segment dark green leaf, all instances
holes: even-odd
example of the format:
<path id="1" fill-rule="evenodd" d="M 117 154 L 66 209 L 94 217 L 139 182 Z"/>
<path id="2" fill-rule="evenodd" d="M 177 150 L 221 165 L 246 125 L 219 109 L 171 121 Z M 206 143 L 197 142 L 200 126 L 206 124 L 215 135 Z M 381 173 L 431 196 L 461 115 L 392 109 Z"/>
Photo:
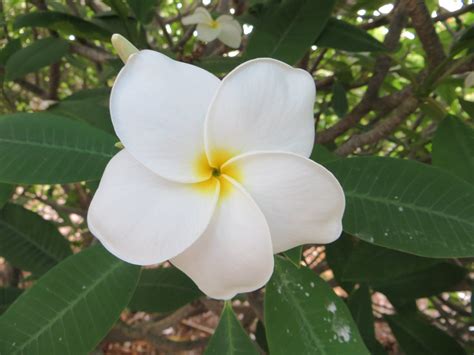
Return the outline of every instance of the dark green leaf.
<path id="1" fill-rule="evenodd" d="M 336 81 L 333 86 L 332 99 L 332 106 L 334 110 L 338 117 L 342 117 L 347 113 L 348 107 L 348 100 L 347 102 L 346 92 L 344 88 L 340 83 Z"/>
<path id="2" fill-rule="evenodd" d="M 343 281 L 343 276 L 346 265 L 348 260 L 350 256 L 353 251 L 354 247 L 353 237 L 345 233 L 343 233 L 336 241 L 325 246 L 326 258 L 328 264 L 333 272 L 335 279 L 337 280 L 341 287 L 345 289 L 348 293 L 352 290 L 354 286 L 354 282 L 349 282 Z"/>
<path id="3" fill-rule="evenodd" d="M 442 121 L 437 130 L 433 142 L 433 150 L 432 155 L 433 164 L 447 170 L 470 183 L 474 185 L 474 129 L 470 126 L 466 124 L 456 117 L 452 116 L 448 116 Z"/>
<path id="4" fill-rule="evenodd" d="M 224 306 L 218 326 L 214 334 L 211 338 L 205 351 L 205 355 L 222 355 L 226 354 L 231 355 L 237 354 L 246 355 L 258 355 L 259 353 L 247 334 L 236 317 L 229 302 L 226 302 Z"/>
<path id="5" fill-rule="evenodd" d="M 450 52 L 451 56 L 454 56 L 459 53 L 465 49 L 470 49 L 474 48 L 474 25 L 472 25 L 472 26 L 465 30 L 459 38 L 453 45 Z"/>
<path id="6" fill-rule="evenodd" d="M 331 18 L 328 22 L 324 30 L 316 41 L 315 44 L 320 47 L 325 47 L 348 51 L 351 52 L 372 52 L 385 51 L 386 49 L 384 45 L 365 31 L 355 26 L 341 20 Z"/>
<path id="7" fill-rule="evenodd" d="M 135 292 L 130 302 L 129 307 L 133 310 L 140 311 L 164 313 L 173 311 L 198 298 L 203 295 L 190 278 L 176 268 L 171 267 L 169 268 L 147 269 L 143 270 Z"/>
<path id="8" fill-rule="evenodd" d="M 68 243 L 53 224 L 45 220 L 38 215 L 17 205 L 11 204 L 7 204 L 0 212 L 0 255 L 2 256 L 14 266 L 30 271 L 36 274 L 42 274 L 71 254 L 71 251 Z"/>
<path id="9" fill-rule="evenodd" d="M 303 246 L 299 246 L 284 252 L 284 255 L 296 265 L 297 265 L 299 268 L 300 264 L 302 253 Z"/>
<path id="10" fill-rule="evenodd" d="M 284 0 L 280 2 L 275 2 L 271 4 L 256 24 L 248 44 L 247 50 L 245 55 L 247 58 L 270 57 L 281 60 L 289 64 L 295 64 L 304 54 L 319 36 L 325 27 L 330 16 L 334 5 L 334 0 L 322 0 L 318 1 L 310 0 Z"/>
<path id="11" fill-rule="evenodd" d="M 369 283 L 388 280 L 410 274 L 414 272 L 430 268 L 433 265 L 440 262 L 439 259 L 426 258 L 404 253 L 394 250 L 381 247 L 361 241 L 352 251 L 345 264 L 342 279 L 346 281 L 369 282 Z"/>
<path id="12" fill-rule="evenodd" d="M 8 80 L 12 80 L 20 78 L 31 72 L 36 71 L 44 67 L 59 61 L 68 51 L 69 47 L 69 43 L 63 39 L 51 37 L 39 40 L 28 46 L 17 51 L 8 58 L 5 67 L 5 78 Z"/>
<path id="13" fill-rule="evenodd" d="M 454 264 L 443 262 L 421 271 L 414 272 L 410 274 L 371 283 L 373 287 L 391 298 L 402 300 L 409 300 L 436 295 L 442 292 L 449 291 L 453 291 L 465 278 L 467 273 L 465 269 Z"/>
<path id="14" fill-rule="evenodd" d="M 106 29 L 96 24 L 72 15 L 60 12 L 50 11 L 44 12 L 34 12 L 17 16 L 14 22 L 14 28 L 16 29 L 28 27 L 42 27 L 56 30 L 67 36 L 72 34 L 78 37 L 82 37 L 91 40 L 97 39 L 98 40 L 109 41 L 112 34 Z"/>
<path id="15" fill-rule="evenodd" d="M 100 246 L 95 246 L 68 258 L 54 268 L 44 276 L 29 290 L 19 297 L 15 303 L 0 317 L 0 354 L 6 354 L 85 354 L 90 352 L 107 333 L 116 321 L 131 298 L 139 276 L 140 268 L 117 259 Z"/>
<path id="16" fill-rule="evenodd" d="M 459 101 L 463 110 L 473 119 L 474 119 L 474 102 L 461 99 L 459 99 Z"/>
<path id="17" fill-rule="evenodd" d="M 19 114 L 0 116 L 0 181 L 12 183 L 38 184 L 45 183 L 64 183 L 99 179 L 107 163 L 117 150 L 114 146 L 116 139 L 111 135 L 82 123 L 73 121 L 66 118 L 42 113 L 36 114 Z"/>
<path id="18" fill-rule="evenodd" d="M 448 355 L 467 354 L 460 345 L 452 338 L 441 330 L 430 324 L 419 314 L 415 313 L 409 313 L 390 316 L 385 316 L 393 332 L 405 354 L 410 355 L 420 355 L 424 354 L 437 355 Z"/>
<path id="19" fill-rule="evenodd" d="M 127 0 L 128 5 L 132 10 L 136 17 L 140 22 L 144 24 L 148 24 L 152 20 L 154 13 L 154 7 L 156 7 L 158 0 Z"/>
<path id="20" fill-rule="evenodd" d="M 337 160 L 325 164 L 333 172 L 342 185 L 346 196 L 346 207 L 343 223 L 345 231 L 366 241 L 389 248 L 429 257 L 469 257 L 474 255 L 474 186 L 441 169 L 413 161 L 389 158 L 369 157 L 362 157 Z"/>
<path id="21" fill-rule="evenodd" d="M 318 163 L 323 164 L 332 161 L 342 159 L 340 156 L 338 156 L 330 151 L 324 146 L 318 144 L 314 144 L 313 151 L 310 157 L 310 159 Z"/>
<path id="22" fill-rule="evenodd" d="M 0 66 L 4 66 L 10 57 L 16 52 L 21 49 L 21 41 L 18 39 L 13 39 L 8 42 L 0 51 Z"/>
<path id="23" fill-rule="evenodd" d="M 343 301 L 335 295 L 331 288 L 311 270 L 307 268 L 297 268 L 293 263 L 276 256 L 274 273 L 268 284 L 265 295 L 265 320 L 267 336 L 270 353 L 274 355 L 286 354 L 369 354 L 352 319 L 349 311 Z"/>
<path id="24" fill-rule="evenodd" d="M 215 58 L 211 57 L 212 58 L 204 58 L 198 62 L 194 63 L 198 66 L 206 70 L 211 72 L 216 75 L 228 73 L 236 67 L 246 61 L 242 58 L 237 57 L 235 58 L 225 58 L 219 57 Z"/>
<path id="25" fill-rule="evenodd" d="M 367 285 L 361 283 L 360 287 L 351 294 L 348 300 L 348 306 L 354 320 L 366 345 L 371 351 L 373 354 L 373 350 L 376 346 L 374 319 L 372 307 L 371 293 Z"/>
<path id="26" fill-rule="evenodd" d="M 6 311 L 6 310 L 16 299 L 23 291 L 22 289 L 10 287 L 4 287 L 0 288 L 0 314 L 1 314 Z"/>
<path id="27" fill-rule="evenodd" d="M 12 185 L 0 183 L 0 210 L 10 198 L 13 192 L 14 188 L 14 186 Z"/>

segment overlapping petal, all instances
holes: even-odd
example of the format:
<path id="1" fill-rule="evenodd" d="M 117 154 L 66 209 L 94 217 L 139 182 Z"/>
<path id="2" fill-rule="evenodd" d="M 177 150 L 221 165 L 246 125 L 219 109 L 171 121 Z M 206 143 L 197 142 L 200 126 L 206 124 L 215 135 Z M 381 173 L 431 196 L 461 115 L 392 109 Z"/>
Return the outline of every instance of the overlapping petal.
<path id="1" fill-rule="evenodd" d="M 252 291 L 264 285 L 271 276 L 273 268 L 273 257 L 270 233 L 264 216 L 256 204 L 236 182 L 224 176 L 220 179 L 223 183 L 221 187 L 222 195 L 209 226 L 202 236 L 192 245 L 182 253 L 170 260 L 175 265 L 193 279 L 202 291 L 211 297 L 219 299 L 229 299 L 238 293 Z"/>
<path id="2" fill-rule="evenodd" d="M 216 19 L 219 26 L 220 30 L 218 37 L 221 42 L 232 48 L 237 48 L 240 46 L 242 38 L 242 28 L 238 21 L 231 16 L 227 15 L 222 15 Z"/>
<path id="3" fill-rule="evenodd" d="M 198 34 L 198 38 L 203 41 L 208 42 L 215 40 L 219 35 L 220 31 L 220 28 L 211 26 L 210 24 L 206 23 L 201 23 L 197 25 L 196 29 Z"/>
<path id="4" fill-rule="evenodd" d="M 182 23 L 185 25 L 189 25 L 203 23 L 209 23 L 213 21 L 212 17 L 208 11 L 204 8 L 200 7 L 198 7 L 193 14 L 186 16 L 182 18 Z"/>
<path id="5" fill-rule="evenodd" d="M 217 181 L 197 185 L 172 182 L 162 178 L 145 167 L 130 155 L 126 150 L 122 150 L 111 160 L 107 166 L 98 189 L 94 196 L 88 212 L 88 225 L 90 230 L 112 254 L 132 264 L 146 265 L 162 262 L 180 253 L 191 245 L 205 230 L 214 211 L 219 192 L 219 187 Z"/>
<path id="6" fill-rule="evenodd" d="M 195 160 L 204 152 L 203 127 L 205 117 L 209 104 L 219 85 L 220 81 L 213 75 L 195 66 L 175 61 L 157 52 L 146 50 L 131 56 L 117 78 L 112 91 L 110 103 L 111 116 L 116 133 L 130 154 L 150 169 L 161 176 L 171 180 L 183 182 L 194 182 L 206 180 L 210 175 L 195 168 Z"/>
<path id="7" fill-rule="evenodd" d="M 342 229 L 341 222 L 345 205 L 344 193 L 337 179 L 326 169 L 320 165 L 306 158 L 292 153 L 270 152 L 258 152 L 242 155 L 234 158 L 227 162 L 221 169 L 223 173 L 237 176 L 240 183 L 255 201 L 265 216 L 271 232 L 274 253 L 281 252 L 302 244 L 315 243 L 319 244 L 332 242 L 340 236 Z"/>
<path id="8" fill-rule="evenodd" d="M 253 151 L 269 150 L 293 152 L 305 156 L 310 156 L 314 141 L 314 127 L 313 108 L 315 97 L 315 84 L 310 74 L 305 71 L 293 68 L 279 61 L 271 59 L 257 59 L 242 64 L 229 74 L 222 82 L 212 102 L 207 114 L 205 131 L 206 149 L 213 165 L 218 166 L 224 162 L 220 160 L 221 152 L 226 152 L 229 157 Z"/>

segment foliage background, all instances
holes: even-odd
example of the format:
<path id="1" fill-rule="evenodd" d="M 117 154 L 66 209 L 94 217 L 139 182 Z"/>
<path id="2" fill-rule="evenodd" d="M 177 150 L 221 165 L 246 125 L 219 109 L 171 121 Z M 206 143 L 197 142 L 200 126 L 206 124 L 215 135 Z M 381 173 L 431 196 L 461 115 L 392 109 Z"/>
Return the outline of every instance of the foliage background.
<path id="1" fill-rule="evenodd" d="M 356 354 L 360 353 L 453 354 L 473 352 L 471 298 L 474 248 L 474 91 L 474 6 L 471 1 L 450 1 L 457 6 L 449 11 L 434 0 L 316 0 L 239 0 L 203 1 L 212 14 L 231 13 L 242 23 L 245 35 L 240 50 L 229 49 L 217 42 L 203 44 L 196 39 L 193 28 L 183 27 L 180 19 L 202 3 L 184 0 L 130 0 L 32 1 L 0 0 L 0 183 L 0 313 L 0 353 L 56 354 L 77 353 L 201 353 L 207 345 L 207 353 L 293 353 Z M 309 71 L 315 78 L 318 91 L 315 116 L 318 143 L 311 158 L 325 165 L 341 180 L 347 199 L 343 237 L 329 246 L 307 245 L 277 257 L 276 270 L 266 289 L 240 296 L 226 304 L 204 298 L 191 280 L 169 265 L 143 270 L 119 261 L 101 249 L 88 231 L 84 216 L 106 163 L 118 150 L 108 110 L 109 89 L 122 65 L 109 43 L 111 33 L 121 33 L 139 48 L 150 48 L 205 68 L 221 77 L 244 60 L 268 55 Z"/>

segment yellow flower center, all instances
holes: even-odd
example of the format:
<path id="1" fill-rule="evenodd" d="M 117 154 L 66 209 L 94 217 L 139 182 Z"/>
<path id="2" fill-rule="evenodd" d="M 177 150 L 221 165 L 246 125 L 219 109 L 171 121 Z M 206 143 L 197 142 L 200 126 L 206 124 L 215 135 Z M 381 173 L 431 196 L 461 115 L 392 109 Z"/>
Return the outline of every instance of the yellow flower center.
<path id="1" fill-rule="evenodd" d="M 216 150 L 211 153 L 213 164 L 210 163 L 205 152 L 199 154 L 194 163 L 194 171 L 199 176 L 210 176 L 207 180 L 193 185 L 193 187 L 204 193 L 208 193 L 213 194 L 215 190 L 215 185 L 216 181 L 220 181 L 220 194 L 219 199 L 228 196 L 232 189 L 232 186 L 224 176 L 224 175 L 228 176 L 237 181 L 241 181 L 242 177 L 241 170 L 232 164 L 231 166 L 222 166 L 231 158 L 237 155 L 224 150 Z"/>
<path id="2" fill-rule="evenodd" d="M 219 27 L 219 23 L 215 20 L 212 20 L 209 24 L 210 27 L 214 29 L 218 28 Z"/>

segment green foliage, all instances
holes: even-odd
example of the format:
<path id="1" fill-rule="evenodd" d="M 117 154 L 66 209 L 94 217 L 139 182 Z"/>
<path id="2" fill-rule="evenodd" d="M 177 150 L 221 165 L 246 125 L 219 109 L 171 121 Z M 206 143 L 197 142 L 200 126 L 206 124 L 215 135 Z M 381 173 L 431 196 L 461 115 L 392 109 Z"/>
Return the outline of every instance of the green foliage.
<path id="1" fill-rule="evenodd" d="M 69 48 L 68 42 L 59 38 L 46 38 L 37 41 L 30 45 L 17 51 L 10 56 L 6 62 L 5 67 L 6 74 L 5 76 L 7 80 L 12 80 L 20 78 L 31 72 L 36 71 L 46 66 L 59 61 L 67 52 Z"/>
<path id="2" fill-rule="evenodd" d="M 274 2 L 267 8 L 265 14 L 261 17 L 256 25 L 255 31 L 250 39 L 246 53 L 247 58 L 266 57 L 272 57 L 286 62 L 290 64 L 295 64 L 304 54 L 308 47 L 312 45 L 324 29 L 332 11 L 334 4 L 334 0 L 322 0 L 317 2 L 312 0 L 299 0 L 293 1 L 285 0 L 280 3 Z"/>
<path id="3" fill-rule="evenodd" d="M 170 267 L 171 268 L 148 269 L 143 270 L 139 280 L 134 294 L 129 304 L 129 308 L 133 310 L 140 311 L 155 312 L 164 313 L 173 311 L 202 296 L 202 294 L 192 280 L 176 268 Z M 151 298 L 150 295 L 156 295 Z"/>
<path id="4" fill-rule="evenodd" d="M 2 256 L 6 258 L 11 264 L 37 274 L 42 274 L 71 254 L 71 251 L 68 243 L 58 231 L 54 225 L 32 212 L 27 210 L 20 206 L 12 204 L 7 204 L 4 208 L 0 210 L 0 248 Z"/>
<path id="5" fill-rule="evenodd" d="M 334 293 L 328 285 L 307 268 L 298 268 L 292 263 L 277 257 L 275 261 L 275 271 L 267 286 L 265 297 L 265 321 L 270 354 L 286 354 L 290 353 L 303 354 L 316 352 L 320 354 L 368 354 L 363 342 L 346 306 Z"/>
<path id="6" fill-rule="evenodd" d="M 59 116 L 44 114 L 26 114 L 20 114 L 0 116 L 0 181 L 12 183 L 63 183 L 97 179 L 101 176 L 106 164 L 117 151 L 114 145 L 116 141 L 114 137 L 101 131 L 84 124 Z"/>
<path id="7" fill-rule="evenodd" d="M 0 210 L 9 199 L 13 191 L 13 187 L 12 185 L 0 183 Z"/>
<path id="8" fill-rule="evenodd" d="M 126 263 L 112 256 L 101 247 L 96 246 L 70 257 L 54 268 L 43 277 L 27 292 L 21 295 L 14 304 L 0 317 L 0 353 L 10 354 L 29 353 L 49 354 L 86 353 L 90 352 L 106 334 L 116 321 L 132 295 L 139 276 L 140 268 Z"/>
<path id="9" fill-rule="evenodd" d="M 347 113 L 348 107 L 348 103 L 346 95 L 346 92 L 342 84 L 338 82 L 337 82 L 333 85 L 333 89 L 332 104 L 333 108 L 338 117 L 342 117 Z"/>
<path id="10" fill-rule="evenodd" d="M 218 326 L 216 329 L 214 334 L 211 338 L 205 352 L 206 355 L 216 354 L 214 355 L 227 354 L 255 355 L 259 354 L 257 349 L 243 329 L 235 315 L 229 302 L 225 302 L 224 306 Z"/>
<path id="11" fill-rule="evenodd" d="M 2 314 L 18 296 L 22 293 L 22 290 L 17 288 L 9 287 L 3 287 L 5 288 L 0 288 L 0 314 Z"/>
<path id="12" fill-rule="evenodd" d="M 386 158 L 366 157 L 338 160 L 325 164 L 336 176 L 344 188 L 347 204 L 343 222 L 345 231 L 364 240 L 378 245 L 427 257 L 470 257 L 474 252 L 474 189 L 472 185 L 440 169 L 412 161 Z"/>

